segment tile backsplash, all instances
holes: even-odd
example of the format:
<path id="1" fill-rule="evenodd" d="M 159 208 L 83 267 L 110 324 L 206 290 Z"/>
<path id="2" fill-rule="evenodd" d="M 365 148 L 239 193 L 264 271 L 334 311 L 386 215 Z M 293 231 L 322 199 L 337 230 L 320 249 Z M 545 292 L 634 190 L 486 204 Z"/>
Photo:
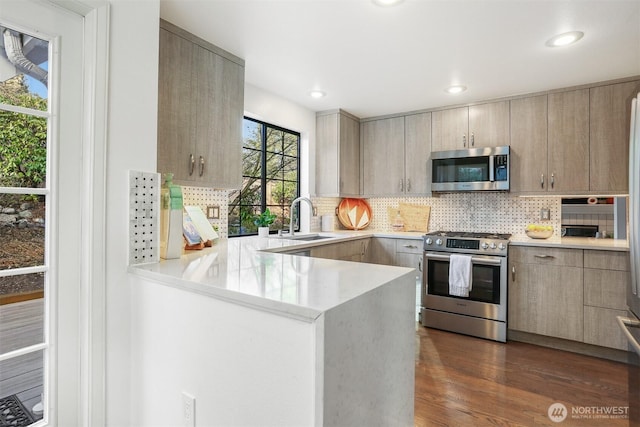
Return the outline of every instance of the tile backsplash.
<path id="1" fill-rule="evenodd" d="M 561 224 L 576 224 L 599 225 L 601 230 L 614 230 L 614 219 L 612 214 L 585 215 L 575 214 L 562 214 L 561 197 L 517 197 L 507 193 L 483 192 L 443 194 L 437 197 L 391 197 L 366 199 L 372 210 L 372 218 L 368 229 L 391 231 L 391 224 L 388 217 L 387 207 L 397 208 L 400 202 L 431 207 L 429 230 L 481 231 L 524 235 L 524 229 L 528 223 L 547 224 L 553 226 L 555 235 L 559 237 Z M 214 205 L 220 207 L 220 219 L 210 219 L 211 225 L 216 225 L 221 238 L 228 238 L 228 210 L 230 191 L 182 186 L 184 204 L 200 206 L 205 212 L 208 206 Z M 320 217 L 324 215 L 334 215 L 341 198 L 312 198 L 314 205 L 317 209 L 317 216 L 311 219 L 310 230 L 316 232 L 321 230 Z M 540 209 L 550 209 L 550 221 L 540 221 Z M 334 227 L 338 231 L 342 226 L 335 216 Z"/>
<path id="2" fill-rule="evenodd" d="M 553 225 L 555 234 L 559 235 L 561 223 L 561 199 L 546 197 L 529 197 L 523 198 L 510 195 L 506 193 L 475 193 L 459 193 L 443 194 L 437 197 L 371 198 L 367 200 L 372 210 L 372 219 L 369 228 L 378 230 L 391 231 L 391 224 L 388 217 L 387 207 L 397 208 L 399 202 L 417 205 L 430 206 L 431 210 L 429 225 L 429 230 L 483 231 L 487 232 L 508 233 L 515 235 L 524 235 L 524 230 L 527 224 L 532 223 Z M 333 214 L 341 199 L 337 198 L 314 198 L 314 204 L 318 209 L 318 215 Z M 550 221 L 540 221 L 540 209 L 550 209 Z M 333 222 L 336 229 L 342 228 L 338 220 Z M 319 221 L 315 230 L 312 226 L 312 231 L 319 231 Z"/>

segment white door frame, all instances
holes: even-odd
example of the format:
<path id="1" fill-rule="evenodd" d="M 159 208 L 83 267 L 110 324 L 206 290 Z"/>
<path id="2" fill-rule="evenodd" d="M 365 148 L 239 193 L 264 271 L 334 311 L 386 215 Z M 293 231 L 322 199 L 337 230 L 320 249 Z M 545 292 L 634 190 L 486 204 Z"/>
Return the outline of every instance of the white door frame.
<path id="1" fill-rule="evenodd" d="M 109 30 L 110 7 L 108 2 L 103 0 L 47 0 L 54 4 L 84 17 L 83 102 L 82 139 L 83 178 L 81 224 L 81 247 L 82 261 L 80 266 L 81 290 L 78 309 L 79 329 L 79 349 L 58 349 L 57 361 L 65 360 L 64 352 L 80 352 L 80 365 L 77 369 L 76 378 L 79 413 L 75 417 L 71 414 L 64 414 L 66 419 L 77 419 L 77 425 L 97 427 L 106 425 L 106 417 L 106 264 L 105 244 L 106 240 L 106 163 L 108 96 Z"/>

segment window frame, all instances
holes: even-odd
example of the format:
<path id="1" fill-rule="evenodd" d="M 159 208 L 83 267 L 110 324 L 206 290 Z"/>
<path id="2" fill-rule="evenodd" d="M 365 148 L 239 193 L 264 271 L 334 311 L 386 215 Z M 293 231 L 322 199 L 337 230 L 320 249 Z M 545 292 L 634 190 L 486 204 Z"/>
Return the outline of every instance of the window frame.
<path id="1" fill-rule="evenodd" d="M 273 204 L 267 204 L 267 183 L 277 181 L 282 183 L 291 182 L 295 182 L 296 186 L 296 191 L 294 199 L 300 197 L 301 156 L 300 157 L 301 143 L 301 136 L 300 132 L 295 131 L 254 118 L 245 116 L 243 118 L 243 126 L 246 121 L 252 122 L 260 126 L 260 150 L 252 148 L 245 147 L 243 137 L 242 144 L 242 149 L 246 148 L 260 152 L 260 203 L 259 201 L 260 212 L 264 212 L 267 208 L 276 206 L 284 211 L 290 208 L 290 205 L 284 204 L 277 205 Z M 267 161 L 267 154 L 275 154 L 287 158 L 295 158 L 295 167 L 297 172 L 295 181 L 284 179 L 284 174 L 281 179 L 268 178 Z M 295 136 L 296 140 L 296 155 L 293 156 L 284 152 L 284 146 L 281 154 L 267 149 L 268 142 L 267 134 L 270 129 Z M 239 237 L 257 235 L 257 231 L 248 233 L 231 234 L 231 227 L 229 227 L 228 237 Z M 239 191 L 239 200 L 238 208 L 240 209 L 245 206 L 259 206 L 256 204 L 248 205 L 242 204 L 242 187 Z M 244 163 L 242 166 L 243 170 L 242 177 L 244 184 L 244 179 L 251 176 L 244 174 Z M 295 217 L 293 212 L 289 212 L 289 222 Z M 299 231 L 300 225 L 299 221 L 293 231 Z M 283 220 L 282 228 L 289 227 Z M 274 229 L 269 231 L 272 234 L 278 231 Z M 300 207 L 294 207 L 294 212 L 298 211 Z"/>

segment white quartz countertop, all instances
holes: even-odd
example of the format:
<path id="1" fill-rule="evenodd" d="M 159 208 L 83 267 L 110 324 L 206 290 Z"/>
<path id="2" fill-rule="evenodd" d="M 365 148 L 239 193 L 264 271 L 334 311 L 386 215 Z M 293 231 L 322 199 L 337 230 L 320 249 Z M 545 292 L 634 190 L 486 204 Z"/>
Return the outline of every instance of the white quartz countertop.
<path id="1" fill-rule="evenodd" d="M 553 236 L 547 239 L 532 239 L 525 235 L 515 235 L 510 238 L 510 245 L 519 246 L 554 247 L 580 249 L 605 250 L 614 251 L 629 251 L 629 245 L 626 239 L 594 238 L 578 237 L 559 237 Z"/>
<path id="2" fill-rule="evenodd" d="M 303 241 L 277 238 L 244 237 L 218 241 L 213 247 L 198 251 L 190 251 L 178 259 L 166 260 L 156 263 L 129 266 L 129 270 L 132 274 L 167 285 L 247 306 L 306 321 L 312 321 L 325 312 L 404 275 L 412 274 L 413 270 L 409 268 L 322 259 L 292 255 L 276 252 L 301 250 L 315 246 L 374 236 L 374 232 L 353 232 L 321 233 L 332 238 L 313 241 Z M 420 233 L 390 233 L 399 238 L 422 238 Z M 383 233 L 386 237 L 393 237 Z"/>

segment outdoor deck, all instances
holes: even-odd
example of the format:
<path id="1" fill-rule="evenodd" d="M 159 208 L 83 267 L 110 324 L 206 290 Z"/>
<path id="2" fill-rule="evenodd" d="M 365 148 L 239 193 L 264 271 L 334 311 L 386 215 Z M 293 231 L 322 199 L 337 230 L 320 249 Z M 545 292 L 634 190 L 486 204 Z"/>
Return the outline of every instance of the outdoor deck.
<path id="1" fill-rule="evenodd" d="M 41 298 L 9 304 L 0 305 L 0 354 L 38 343 L 43 341 L 44 300 Z M 29 411 L 40 399 L 43 387 L 43 361 L 42 352 L 37 352 L 0 362 L 0 398 L 15 394 Z"/>

